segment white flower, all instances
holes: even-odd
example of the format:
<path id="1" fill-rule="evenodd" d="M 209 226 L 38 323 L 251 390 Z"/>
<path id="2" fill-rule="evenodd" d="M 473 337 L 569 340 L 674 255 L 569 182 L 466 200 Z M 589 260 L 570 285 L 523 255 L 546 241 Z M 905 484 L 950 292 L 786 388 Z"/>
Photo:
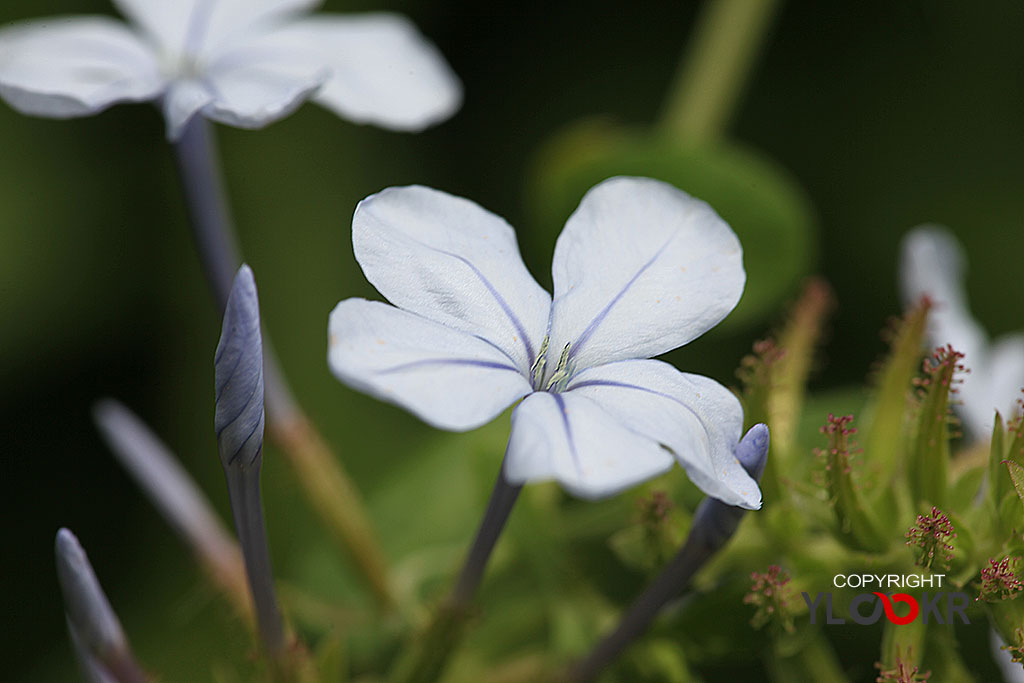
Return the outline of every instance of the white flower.
<path id="1" fill-rule="evenodd" d="M 198 113 L 217 121 L 244 128 L 258 128 L 285 116 L 309 98 L 351 120 L 398 130 L 418 130 L 451 116 L 461 102 L 461 86 L 438 51 L 402 15 L 384 14 L 303 16 L 322 0 L 112 0 L 133 25 L 102 16 L 60 17 L 18 23 L 0 31 L 0 95 L 14 108 L 27 114 L 58 118 L 92 115 L 118 102 L 159 100 L 166 118 L 168 139 L 177 140 L 189 118 Z"/>
<path id="2" fill-rule="evenodd" d="M 962 403 L 957 409 L 975 439 L 986 437 L 992 431 L 995 409 L 1007 417 L 1015 413 L 1024 383 L 1024 333 L 1005 336 L 991 343 L 986 332 L 972 316 L 967 305 L 964 287 L 964 258 L 956 238 L 947 230 L 937 226 L 920 226 L 904 236 L 901 252 L 901 283 L 905 304 L 914 305 L 926 294 L 934 304 L 929 314 L 927 335 L 930 344 L 936 346 L 950 344 L 965 355 L 965 363 L 971 371 L 963 376 L 959 392 Z"/>
<path id="3" fill-rule="evenodd" d="M 680 372 L 667 363 L 647 359 L 690 342 L 722 320 L 740 299 L 745 278 L 738 238 L 708 205 L 658 180 L 617 177 L 590 189 L 556 243 L 553 265 L 554 299 L 532 278 L 521 259 L 512 227 L 469 200 L 424 187 L 391 188 L 365 199 L 357 207 L 353 221 L 354 253 L 368 279 L 395 306 L 353 298 L 340 302 L 330 316 L 329 364 L 338 378 L 356 388 L 404 407 L 437 428 L 459 431 L 480 427 L 525 395 L 514 412 L 504 471 L 510 483 L 555 479 L 574 494 L 590 498 L 606 496 L 668 470 L 677 459 L 700 489 L 728 503 L 757 509 L 761 491 L 734 456 L 744 417 L 736 396 L 709 378 Z"/>

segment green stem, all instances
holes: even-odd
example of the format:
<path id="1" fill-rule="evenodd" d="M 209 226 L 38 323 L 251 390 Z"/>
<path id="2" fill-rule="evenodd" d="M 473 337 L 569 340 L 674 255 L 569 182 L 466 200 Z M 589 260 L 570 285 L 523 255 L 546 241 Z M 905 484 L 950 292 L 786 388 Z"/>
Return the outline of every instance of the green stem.
<path id="1" fill-rule="evenodd" d="M 483 576 L 487 563 L 522 488 L 508 483 L 501 468 L 483 518 L 452 593 L 440 606 L 432 621 L 416 638 L 395 665 L 388 680 L 394 683 L 432 683 L 440 678 L 450 656 L 461 640 L 465 625 L 472 613 L 472 601 Z"/>
<path id="2" fill-rule="evenodd" d="M 721 135 L 745 83 L 777 4 L 777 0 L 710 0 L 702 12 L 693 38 L 667 98 L 659 127 L 668 138 L 680 144 L 689 144 L 710 141 Z"/>

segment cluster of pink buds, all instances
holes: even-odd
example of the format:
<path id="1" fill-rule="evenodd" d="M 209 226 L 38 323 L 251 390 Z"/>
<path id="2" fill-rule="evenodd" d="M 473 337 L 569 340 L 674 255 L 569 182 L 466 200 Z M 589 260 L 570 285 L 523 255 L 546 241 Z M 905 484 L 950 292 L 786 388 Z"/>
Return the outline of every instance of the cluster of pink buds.
<path id="1" fill-rule="evenodd" d="M 906 534 L 906 545 L 915 546 L 921 550 L 921 555 L 915 562 L 922 567 L 929 568 L 938 560 L 938 566 L 944 569 L 948 569 L 953 558 L 954 546 L 947 541 L 956 538 L 956 532 L 948 516 L 939 509 L 933 506 L 930 513 L 926 515 L 919 515 L 914 526 L 909 529 Z"/>

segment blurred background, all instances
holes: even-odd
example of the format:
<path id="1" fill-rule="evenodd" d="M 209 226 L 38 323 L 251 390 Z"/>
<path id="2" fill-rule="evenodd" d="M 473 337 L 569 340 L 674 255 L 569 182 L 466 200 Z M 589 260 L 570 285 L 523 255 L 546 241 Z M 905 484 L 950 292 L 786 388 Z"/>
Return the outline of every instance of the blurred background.
<path id="1" fill-rule="evenodd" d="M 391 10 L 406 13 L 441 49 L 465 85 L 465 104 L 454 118 L 419 136 L 352 125 L 311 104 L 261 132 L 219 128 L 224 168 L 245 258 L 255 270 L 267 327 L 299 399 L 326 434 L 366 494 L 390 556 L 397 561 L 426 540 L 460 549 L 468 543 L 500 458 L 508 418 L 462 440 L 436 434 L 413 417 L 341 386 L 326 369 L 326 314 L 342 298 L 375 295 L 352 258 L 349 223 L 356 201 L 387 186 L 420 183 L 470 198 L 516 225 L 527 265 L 546 286 L 554 239 L 582 191 L 610 174 L 656 172 L 753 225 L 761 218 L 778 232 L 745 237 L 750 302 L 720 329 L 669 357 L 681 367 L 735 385 L 734 370 L 753 342 L 769 332 L 805 274 L 821 273 L 834 288 L 839 305 L 814 387 L 826 396 L 862 382 L 884 346 L 878 333 L 901 308 L 895 281 L 899 238 L 923 221 L 947 224 L 970 254 L 968 285 L 973 311 L 992 334 L 1024 329 L 1020 292 L 1024 205 L 1024 7 L 1017 0 L 826 3 L 798 0 L 782 3 L 725 136 L 729 150 L 664 161 L 643 130 L 658 120 L 701 3 L 561 1 L 535 10 L 507 2 L 327 2 L 327 11 Z M 62 122 L 27 118 L 0 104 L 0 520 L 0 647 L 7 680 L 75 680 L 53 565 L 53 539 L 58 526 L 68 526 L 79 536 L 143 660 L 170 680 L 184 679 L 195 663 L 245 657 L 248 640 L 205 586 L 185 551 L 99 441 L 89 416 L 94 400 L 111 395 L 131 406 L 179 454 L 221 512 L 228 509 L 213 432 L 213 352 L 221 328 L 194 253 L 162 121 L 151 105 L 121 105 L 95 117 Z M 320 595 L 359 605 L 359 586 L 304 505 L 289 468 L 268 448 L 263 478 L 270 538 L 281 582 L 317 586 Z M 112 13 L 105 0 L 4 0 L 0 23 L 53 14 Z"/>

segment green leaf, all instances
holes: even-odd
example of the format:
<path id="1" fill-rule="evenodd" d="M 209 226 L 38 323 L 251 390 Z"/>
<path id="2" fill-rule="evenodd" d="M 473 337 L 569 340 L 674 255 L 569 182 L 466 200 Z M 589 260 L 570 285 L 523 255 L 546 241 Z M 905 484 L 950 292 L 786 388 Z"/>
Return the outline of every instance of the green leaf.
<path id="1" fill-rule="evenodd" d="M 316 648 L 315 659 L 318 672 L 322 681 L 348 681 L 347 662 L 345 647 L 345 639 L 341 633 L 334 631 L 321 639 Z"/>
<path id="2" fill-rule="evenodd" d="M 857 430 L 852 427 L 852 416 L 840 417 L 829 415 L 828 421 L 822 429 L 828 440 L 827 446 L 820 451 L 824 454 L 826 463 L 825 483 L 838 525 L 839 539 L 851 548 L 869 551 L 885 551 L 889 544 L 889 539 L 883 531 L 873 509 L 866 505 L 859 486 L 854 480 L 852 458 L 854 454 L 852 436 Z"/>
<path id="3" fill-rule="evenodd" d="M 908 479 L 915 503 L 919 508 L 933 505 L 947 510 L 947 495 L 950 461 L 950 438 L 949 423 L 951 419 L 949 397 L 955 373 L 963 370 L 960 360 L 963 356 L 957 351 L 948 347 L 939 350 L 924 362 L 924 376 L 921 381 L 921 393 L 906 465 Z"/>
<path id="4" fill-rule="evenodd" d="M 768 398 L 768 415 L 771 432 L 772 461 L 777 457 L 782 464 L 789 463 L 794 450 L 797 426 L 801 417 L 808 378 L 811 371 L 815 352 L 820 342 L 825 321 L 834 306 L 833 295 L 828 285 L 821 278 L 812 278 L 805 285 L 799 299 L 789 310 L 786 321 L 778 335 L 778 344 L 782 354 L 772 368 L 773 382 Z"/>
<path id="5" fill-rule="evenodd" d="M 1004 474 L 1005 470 L 1002 465 L 1006 458 L 1005 439 L 1005 427 L 1001 416 L 997 410 L 995 416 L 992 435 L 990 443 L 989 468 L 989 479 L 990 483 L 988 497 L 996 508 L 1009 491 L 1010 482 Z"/>
<path id="6" fill-rule="evenodd" d="M 898 661 L 911 667 L 920 665 L 925 653 L 925 639 L 928 626 L 924 623 L 924 619 L 919 618 L 907 624 L 897 626 L 888 620 L 884 620 L 883 634 L 880 661 L 885 670 L 891 670 L 897 667 Z"/>
<path id="7" fill-rule="evenodd" d="M 1024 467 L 1016 462 L 1010 460 L 1006 460 L 1002 462 L 1006 465 L 1015 490 L 1019 498 L 1024 502 Z"/>
<path id="8" fill-rule="evenodd" d="M 921 365 L 924 335 L 929 307 L 927 303 L 922 303 L 906 312 L 891 332 L 889 353 L 875 378 L 875 387 L 865 412 L 863 423 L 865 427 L 864 451 L 872 466 L 878 468 L 878 479 L 883 482 L 889 480 L 906 448 L 907 431 L 912 403 L 912 381 Z"/>

